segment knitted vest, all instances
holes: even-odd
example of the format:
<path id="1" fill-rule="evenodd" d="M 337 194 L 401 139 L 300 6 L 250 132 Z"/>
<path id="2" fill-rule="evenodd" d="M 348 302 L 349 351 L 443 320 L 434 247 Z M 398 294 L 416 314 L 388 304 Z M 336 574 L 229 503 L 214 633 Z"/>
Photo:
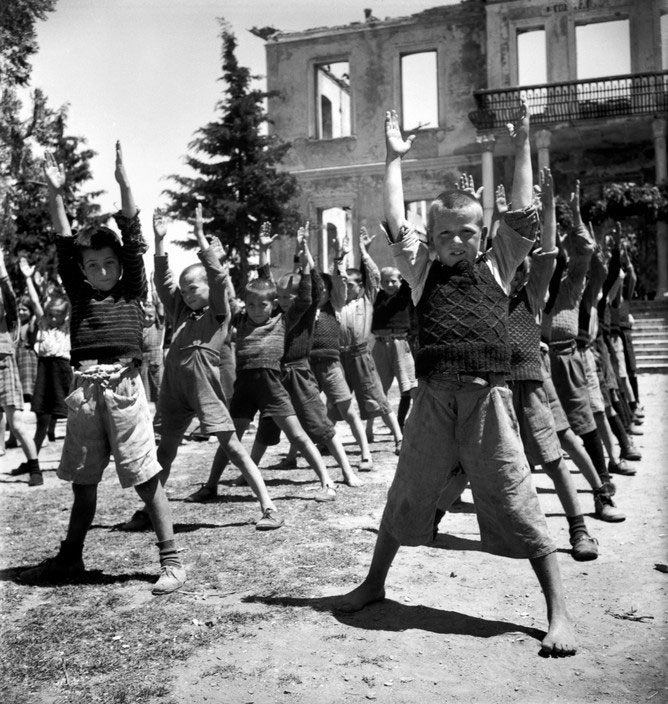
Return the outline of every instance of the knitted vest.
<path id="1" fill-rule="evenodd" d="M 482 257 L 472 266 L 463 271 L 445 266 L 437 261 L 433 262 L 427 276 L 423 293 L 417 307 L 419 327 L 419 349 L 416 356 L 416 373 L 419 378 L 435 373 L 475 373 L 487 372 L 510 373 L 510 350 L 507 327 L 508 309 L 508 298 L 493 276 L 485 261 Z"/>
<path id="2" fill-rule="evenodd" d="M 378 293 L 374 305 L 372 324 L 372 331 L 387 329 L 394 330 L 398 332 L 409 331 L 411 324 L 411 307 L 412 305 L 410 288 L 404 281 L 400 288 L 392 297 L 388 296 L 382 289 Z"/>
<path id="3" fill-rule="evenodd" d="M 236 333 L 236 365 L 237 371 L 262 368 L 280 370 L 280 359 L 283 355 L 285 335 L 284 314 L 273 315 L 265 325 L 255 326 L 244 312 L 235 321 Z"/>
<path id="4" fill-rule="evenodd" d="M 511 379 L 515 381 L 528 380 L 542 381 L 540 349 L 540 327 L 536 322 L 535 317 L 530 308 L 526 290 L 524 287 L 516 297 L 510 299 L 509 308 L 508 327 L 511 349 Z"/>
<path id="5" fill-rule="evenodd" d="M 312 348 L 309 358 L 314 360 L 331 359 L 340 359 L 339 341 L 340 329 L 340 324 L 337 319 L 331 302 L 327 302 L 320 310 L 316 322 Z"/>

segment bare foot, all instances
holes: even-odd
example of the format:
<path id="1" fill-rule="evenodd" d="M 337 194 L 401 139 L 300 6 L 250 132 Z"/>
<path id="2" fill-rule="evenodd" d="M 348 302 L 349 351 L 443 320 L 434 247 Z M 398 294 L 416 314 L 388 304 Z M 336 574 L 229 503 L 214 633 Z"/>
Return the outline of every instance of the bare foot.
<path id="1" fill-rule="evenodd" d="M 358 487 L 363 485 L 364 483 L 356 474 L 352 473 L 344 477 L 344 482 L 347 486 L 354 487 Z"/>
<path id="2" fill-rule="evenodd" d="M 565 657 L 574 655 L 578 649 L 575 643 L 575 637 L 570 623 L 567 617 L 555 617 L 551 619 L 548 631 L 541 645 L 541 654 L 553 657 Z"/>
<path id="3" fill-rule="evenodd" d="M 337 610 L 345 612 L 356 612 L 368 605 L 376 602 L 381 601 L 385 598 L 385 591 L 383 587 L 380 587 L 364 582 L 347 594 L 340 597 L 335 606 Z"/>

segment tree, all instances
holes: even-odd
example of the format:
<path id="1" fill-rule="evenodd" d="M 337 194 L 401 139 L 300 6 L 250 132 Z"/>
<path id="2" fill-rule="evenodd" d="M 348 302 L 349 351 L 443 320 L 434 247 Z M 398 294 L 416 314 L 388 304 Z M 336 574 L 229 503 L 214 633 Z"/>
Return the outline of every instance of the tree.
<path id="1" fill-rule="evenodd" d="M 177 188 L 164 190 L 170 199 L 169 213 L 178 218 L 187 219 L 191 217 L 198 202 L 202 202 L 206 216 L 210 218 L 209 230 L 220 238 L 235 264 L 239 265 L 241 284 L 247 280 L 249 256 L 257 246 L 260 225 L 268 220 L 276 232 L 295 232 L 299 214 L 291 203 L 299 190 L 294 176 L 277 168 L 290 146 L 276 136 L 264 134 L 261 127 L 269 121 L 263 105 L 265 99 L 277 94 L 253 89 L 250 84 L 258 77 L 251 75 L 249 69 L 239 65 L 235 53 L 237 43 L 234 35 L 221 20 L 222 58 L 222 80 L 225 86 L 223 98 L 217 104 L 218 119 L 199 129 L 188 146 L 191 153 L 185 160 L 196 176 L 174 175 L 170 177 Z M 181 243 L 187 247 L 196 247 L 195 239 Z"/>
<path id="2" fill-rule="evenodd" d="M 29 117 L 22 117 L 24 105 L 18 96 L 17 87 L 28 86 L 31 68 L 28 58 L 37 51 L 35 21 L 44 19 L 55 6 L 55 0 L 14 0 L 1 4 L 0 17 L 0 245 L 6 250 L 8 269 L 20 291 L 24 282 L 17 274 L 17 258 L 24 255 L 43 272 L 53 273 L 55 269 L 54 249 L 49 236 L 50 224 L 46 203 L 46 194 L 41 165 L 43 151 L 47 149 L 53 152 L 57 160 L 64 164 L 68 172 L 68 190 L 65 201 L 73 218 L 78 221 L 100 218 L 99 209 L 92 201 L 99 193 L 82 193 L 83 185 L 91 178 L 90 161 L 96 152 L 85 148 L 85 139 L 66 135 L 67 105 L 56 110 L 50 109 L 45 95 L 39 88 L 32 93 Z"/>

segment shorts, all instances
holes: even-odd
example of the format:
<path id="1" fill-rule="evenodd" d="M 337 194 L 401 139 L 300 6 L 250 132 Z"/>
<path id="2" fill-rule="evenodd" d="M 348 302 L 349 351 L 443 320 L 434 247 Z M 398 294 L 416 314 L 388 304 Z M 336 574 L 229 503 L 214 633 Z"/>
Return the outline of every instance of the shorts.
<path id="1" fill-rule="evenodd" d="M 530 380 L 513 381 L 510 385 L 513 395 L 513 405 L 519 425 L 520 434 L 528 461 L 532 466 L 543 465 L 559 460 L 562 456 L 561 447 L 556 431 L 554 420 L 543 382 Z"/>
<path id="2" fill-rule="evenodd" d="M 327 415 L 327 409 L 320 396 L 320 392 L 308 362 L 305 360 L 295 365 L 285 365 L 281 380 L 288 392 L 298 420 L 306 433 L 314 443 L 325 444 L 331 440 L 335 434 L 334 425 Z M 267 446 L 277 444 L 280 438 L 280 430 L 265 410 L 258 426 L 257 440 Z"/>
<path id="3" fill-rule="evenodd" d="M 539 558 L 555 551 L 525 457 L 513 408 L 512 392 L 505 386 L 484 386 L 433 377 L 420 380 L 411 413 L 406 421 L 400 457 L 383 516 L 383 525 L 401 545 L 420 545 L 431 542 L 434 516 L 440 496 L 459 462 L 470 481 L 484 551 L 494 554 L 514 558 Z"/>
<path id="4" fill-rule="evenodd" d="M 252 420 L 259 410 L 265 416 L 285 417 L 295 415 L 295 411 L 287 391 L 281 382 L 281 372 L 278 370 L 263 368 L 238 371 L 234 384 L 234 390 L 230 404 L 230 414 L 233 419 L 243 419 Z"/>
<path id="5" fill-rule="evenodd" d="M 233 343 L 229 342 L 225 342 L 221 347 L 220 354 L 220 363 L 219 367 L 222 386 L 226 401 L 228 405 L 232 397 L 236 372 L 235 354 L 234 350 Z"/>
<path id="6" fill-rule="evenodd" d="M 358 404 L 361 420 L 387 415 L 392 410 L 385 394 L 372 357 L 365 342 L 349 350 L 341 351 L 341 362 L 347 383 L 355 395 Z M 335 415 L 336 420 L 342 420 L 336 413 Z"/>
<path id="7" fill-rule="evenodd" d="M 133 366 L 99 365 L 89 370 L 74 372 L 73 390 L 66 400 L 68 411 L 66 431 L 61 459 L 57 472 L 58 478 L 82 485 L 98 484 L 113 453 L 121 487 L 126 488 L 144 483 L 159 473 L 161 468 L 157 460 L 155 442 L 149 408 L 138 367 Z"/>
<path id="8" fill-rule="evenodd" d="M 310 359 L 310 365 L 319 388 L 325 395 L 329 404 L 334 405 L 347 402 L 352 399 L 352 394 L 346 380 L 342 365 L 339 359 Z"/>
<path id="9" fill-rule="evenodd" d="M 560 433 L 569 429 L 570 425 L 562 406 L 552 380 L 550 360 L 548 351 L 541 349 L 541 364 L 543 375 L 543 387 L 551 410 L 555 425 L 556 432 Z"/>
<path id="10" fill-rule="evenodd" d="M 68 359 L 57 357 L 38 357 L 37 375 L 31 402 L 32 411 L 36 414 L 49 414 L 55 418 L 67 418 L 68 410 L 65 400 L 69 394 L 72 386 L 73 376 L 72 368 Z"/>
<path id="11" fill-rule="evenodd" d="M 215 434 L 221 432 L 233 432 L 235 428 L 225 402 L 225 398 L 221 382 L 217 354 L 210 350 L 201 348 L 190 351 L 187 356 L 171 360 L 167 358 L 159 397 L 158 408 L 161 421 L 161 435 L 182 438 L 192 420 L 196 415 L 200 424 L 200 432 L 204 434 Z"/>
<path id="12" fill-rule="evenodd" d="M 596 368 L 596 360 L 593 351 L 588 347 L 578 347 L 577 352 L 581 359 L 585 371 L 590 400 L 591 408 L 593 413 L 604 413 L 606 405 L 601 389 Z"/>
<path id="13" fill-rule="evenodd" d="M 413 355 L 406 337 L 388 336 L 377 336 L 372 353 L 373 360 L 383 389 L 386 395 L 396 377 L 401 395 L 405 395 L 418 386 L 415 374 L 415 365 Z"/>
<path id="14" fill-rule="evenodd" d="M 23 390 L 20 379 L 19 372 L 14 356 L 11 352 L 10 354 L 0 355 L 0 408 L 13 407 L 17 410 L 23 410 L 24 406 Z"/>
<path id="15" fill-rule="evenodd" d="M 550 345 L 550 356 L 552 379 L 558 396 L 571 428 L 579 437 L 595 430 L 596 425 L 591 408 L 591 404 L 588 391 L 586 373 L 581 358 L 577 353 L 574 340 L 572 344 L 560 343 Z"/>

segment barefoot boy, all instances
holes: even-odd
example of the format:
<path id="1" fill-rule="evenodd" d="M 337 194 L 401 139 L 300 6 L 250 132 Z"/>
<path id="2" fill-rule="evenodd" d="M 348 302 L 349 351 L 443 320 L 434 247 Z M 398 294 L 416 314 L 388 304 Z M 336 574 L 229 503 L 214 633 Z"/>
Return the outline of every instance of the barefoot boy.
<path id="1" fill-rule="evenodd" d="M 395 111 L 385 114 L 387 156 L 384 189 L 385 216 L 398 268 L 411 287 L 419 318 L 419 348 L 415 359 L 419 385 L 413 410 L 406 423 L 406 432 L 395 477 L 389 493 L 368 575 L 362 584 L 341 599 L 340 608 L 351 612 L 384 598 L 386 576 L 400 545 L 423 545 L 431 540 L 435 511 L 441 493 L 454 467 L 460 462 L 471 482 L 484 551 L 503 556 L 529 559 L 537 575 L 547 602 L 549 629 L 542 643 L 543 653 L 561 656 L 576 652 L 565 604 L 554 545 L 549 536 L 516 428 L 511 393 L 504 382 L 509 370 L 507 319 L 509 285 L 520 262 L 531 249 L 538 227 L 537 213 L 531 206 L 532 177 L 529 146 L 528 119 L 525 106 L 513 131 L 516 159 L 512 200 L 516 209 L 507 213 L 494 241 L 492 252 L 477 256 L 484 231 L 480 203 L 466 193 L 442 193 L 431 205 L 428 220 L 428 235 L 438 258 L 433 261 L 405 218 L 400 159 L 409 151 L 413 138 L 402 139 Z"/>

